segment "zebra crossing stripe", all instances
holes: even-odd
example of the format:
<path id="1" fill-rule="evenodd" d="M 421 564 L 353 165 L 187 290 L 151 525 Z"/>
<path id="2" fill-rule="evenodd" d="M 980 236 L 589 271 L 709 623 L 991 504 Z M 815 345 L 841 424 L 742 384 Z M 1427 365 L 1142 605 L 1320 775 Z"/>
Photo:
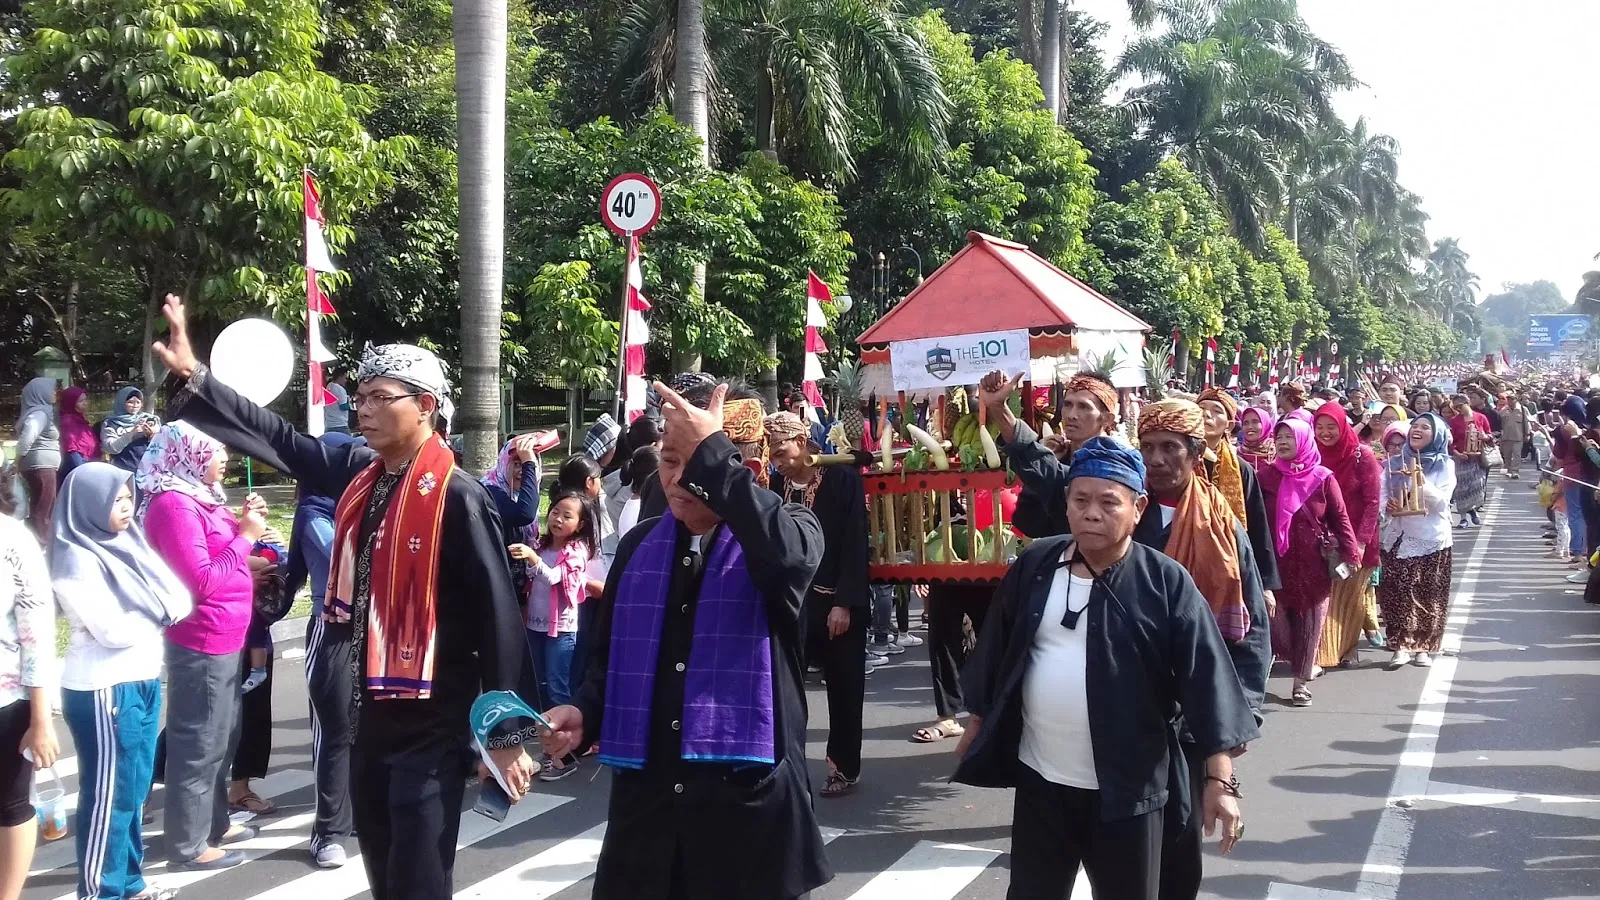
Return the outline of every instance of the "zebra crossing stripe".
<path id="1" fill-rule="evenodd" d="M 252 896 L 246 900 L 303 900 L 309 896 L 320 900 L 346 900 L 368 890 L 369 886 L 360 853 L 350 855 L 342 868 L 320 870 L 294 879 Z M 457 849 L 462 849 L 524 823 L 570 802 L 573 798 L 557 795 L 531 794 L 515 805 L 502 823 L 469 811 L 462 814 Z"/>
<path id="2" fill-rule="evenodd" d="M 75 837 L 69 834 L 67 838 L 40 845 L 30 868 L 30 878 L 57 869 L 76 865 Z M 256 783 L 256 793 L 264 799 L 270 799 L 310 785 L 314 782 L 313 773 L 305 769 L 282 769 L 274 771 Z M 144 835 L 149 848 L 158 842 L 150 840 L 162 833 L 158 830 L 145 830 Z M 69 808 L 75 815 L 77 794 L 68 796 Z M 150 871 L 154 865 L 147 850 L 146 871 Z M 153 810 L 159 819 L 165 814 L 159 805 Z"/>
<path id="3" fill-rule="evenodd" d="M 544 900 L 589 877 L 595 872 L 607 824 L 603 822 L 576 836 L 566 840 L 454 895 L 455 900 L 480 900 L 505 896 L 514 897 L 518 900 Z"/>
<path id="4" fill-rule="evenodd" d="M 951 900 L 982 873 L 1002 852 L 997 849 L 980 848 L 957 844 L 919 841 L 888 869 L 880 873 L 852 896 L 848 900 L 902 900 L 907 897 L 915 897 L 919 900 Z"/>

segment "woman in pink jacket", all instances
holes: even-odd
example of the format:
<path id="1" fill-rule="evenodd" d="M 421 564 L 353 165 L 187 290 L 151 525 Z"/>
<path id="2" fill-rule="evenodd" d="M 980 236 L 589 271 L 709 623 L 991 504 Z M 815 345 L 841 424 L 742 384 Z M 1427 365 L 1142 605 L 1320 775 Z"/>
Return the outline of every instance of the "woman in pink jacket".
<path id="1" fill-rule="evenodd" d="M 248 561 L 254 543 L 266 532 L 265 505 L 254 493 L 247 497 L 242 520 L 228 510 L 221 482 L 228 454 L 222 444 L 185 422 L 166 423 L 150 442 L 136 476 L 148 541 L 193 594 L 194 612 L 167 630 L 166 664 L 168 688 L 165 782 L 167 787 L 164 832 L 174 868 L 206 870 L 233 867 L 245 861 L 243 853 L 221 849 L 225 845 L 254 837 L 255 829 L 228 821 L 227 772 L 238 738 L 241 662 L 253 605 L 253 579 Z"/>

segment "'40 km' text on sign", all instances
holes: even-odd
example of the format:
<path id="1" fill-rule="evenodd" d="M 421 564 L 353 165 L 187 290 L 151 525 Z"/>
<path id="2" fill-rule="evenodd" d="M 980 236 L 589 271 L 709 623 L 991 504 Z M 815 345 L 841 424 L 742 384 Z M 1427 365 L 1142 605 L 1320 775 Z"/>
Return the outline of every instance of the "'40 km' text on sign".
<path id="1" fill-rule="evenodd" d="M 1011 375 L 1028 370 L 1030 355 L 1029 333 L 1026 329 L 894 342 L 890 346 L 892 380 L 895 390 L 922 390 L 977 383 L 989 372 L 999 370 Z"/>

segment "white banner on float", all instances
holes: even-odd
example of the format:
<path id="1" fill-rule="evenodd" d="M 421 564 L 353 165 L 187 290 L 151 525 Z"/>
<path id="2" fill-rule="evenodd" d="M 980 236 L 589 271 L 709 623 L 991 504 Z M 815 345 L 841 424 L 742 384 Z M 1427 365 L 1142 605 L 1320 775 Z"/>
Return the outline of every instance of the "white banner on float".
<path id="1" fill-rule="evenodd" d="M 894 342 L 890 344 L 892 380 L 895 389 L 909 391 L 975 384 L 991 371 L 999 370 L 1013 376 L 1030 369 L 1030 339 L 1027 329 L 1014 330 Z"/>

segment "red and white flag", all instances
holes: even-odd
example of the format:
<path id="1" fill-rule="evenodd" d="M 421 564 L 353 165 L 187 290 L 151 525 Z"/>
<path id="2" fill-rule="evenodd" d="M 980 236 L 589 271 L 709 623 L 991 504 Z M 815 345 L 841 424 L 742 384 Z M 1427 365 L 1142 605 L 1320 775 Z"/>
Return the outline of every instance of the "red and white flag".
<path id="1" fill-rule="evenodd" d="M 1267 351 L 1265 347 L 1258 347 L 1255 365 L 1253 370 L 1251 383 L 1258 387 L 1263 385 L 1265 381 L 1267 370 Z"/>
<path id="2" fill-rule="evenodd" d="M 317 273 L 338 271 L 330 258 L 324 234 L 325 218 L 321 210 L 321 197 L 310 172 L 303 171 L 305 267 L 307 302 L 307 433 L 319 437 L 324 431 L 324 407 L 338 402 L 326 388 L 323 364 L 337 358 L 323 344 L 320 329 L 320 316 L 334 314 L 335 310 L 318 284 Z"/>
<path id="3" fill-rule="evenodd" d="M 1172 335 L 1171 342 L 1166 360 L 1167 367 L 1169 372 L 1173 372 L 1176 362 L 1176 355 L 1177 349 L 1181 341 L 1181 335 L 1180 331 L 1175 329 Z"/>
<path id="4" fill-rule="evenodd" d="M 1333 342 L 1330 347 L 1330 351 L 1331 357 L 1328 370 L 1328 378 L 1330 383 L 1338 383 L 1342 372 L 1337 342 Z"/>
<path id="5" fill-rule="evenodd" d="M 1209 338 L 1206 343 L 1204 357 L 1204 386 L 1209 387 L 1214 384 L 1215 372 L 1215 359 L 1217 344 L 1215 338 Z"/>
<path id="6" fill-rule="evenodd" d="M 1227 386 L 1230 389 L 1238 389 L 1240 383 L 1239 379 L 1242 354 L 1242 344 L 1235 344 L 1235 355 L 1229 380 Z"/>
<path id="7" fill-rule="evenodd" d="M 1268 387 L 1272 389 L 1276 389 L 1280 382 L 1280 353 L 1278 348 L 1274 348 L 1270 358 L 1270 371 L 1268 377 Z"/>
<path id="8" fill-rule="evenodd" d="M 808 413 L 815 421 L 817 417 L 816 410 L 825 410 L 826 406 L 817 383 L 824 377 L 821 356 L 827 349 L 821 337 L 821 331 L 828 324 L 820 304 L 833 302 L 831 290 L 815 273 L 808 270 L 807 279 L 807 305 L 802 383 L 802 390 L 807 402 Z"/>
<path id="9" fill-rule="evenodd" d="M 643 282 L 638 239 L 630 234 L 628 240 L 626 267 L 627 312 L 622 325 L 622 343 L 624 359 L 623 410 L 626 422 L 631 423 L 645 412 L 648 386 L 645 376 L 646 350 L 649 340 L 649 330 L 643 314 L 652 309 L 643 292 Z"/>

